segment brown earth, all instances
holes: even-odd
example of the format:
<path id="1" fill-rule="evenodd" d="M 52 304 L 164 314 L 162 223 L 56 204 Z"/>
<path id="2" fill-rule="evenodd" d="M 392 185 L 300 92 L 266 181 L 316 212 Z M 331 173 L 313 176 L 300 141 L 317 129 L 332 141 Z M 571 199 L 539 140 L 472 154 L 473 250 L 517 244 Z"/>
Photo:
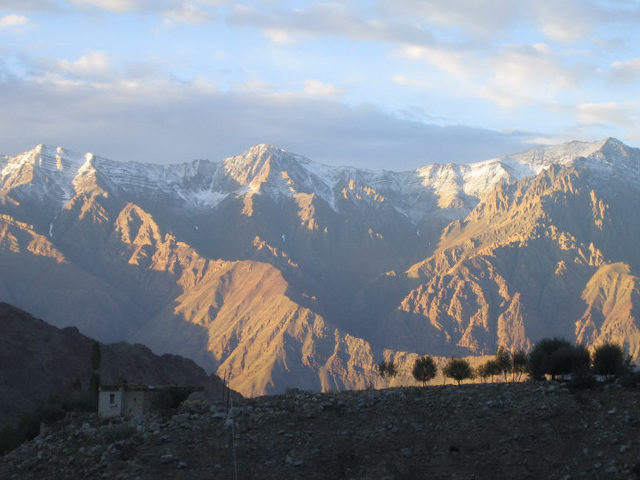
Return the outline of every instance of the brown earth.
<path id="1" fill-rule="evenodd" d="M 34 440 L 0 458 L 0 478 L 5 479 L 196 479 L 351 479 L 406 479 L 417 478 L 444 479 L 640 479 L 640 390 L 613 385 L 597 389 L 571 391 L 561 383 L 529 383 L 397 388 L 321 394 L 291 391 L 284 395 L 240 400 L 228 412 L 225 405 L 191 401 L 169 416 L 157 415 L 125 421 L 100 420 L 95 415 L 77 419 L 60 431 Z"/>

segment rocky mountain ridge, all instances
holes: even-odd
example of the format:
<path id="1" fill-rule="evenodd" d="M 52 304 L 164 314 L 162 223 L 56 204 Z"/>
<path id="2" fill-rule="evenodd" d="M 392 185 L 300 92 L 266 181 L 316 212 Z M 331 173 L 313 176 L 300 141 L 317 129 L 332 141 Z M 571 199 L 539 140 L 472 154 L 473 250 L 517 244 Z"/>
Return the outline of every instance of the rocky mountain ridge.
<path id="1" fill-rule="evenodd" d="M 409 172 L 374 171 L 321 165 L 269 145 L 256 145 L 242 154 L 218 162 L 202 160 L 176 165 L 124 164 L 89 154 L 82 156 L 58 147 L 39 146 L 27 153 L 1 161 L 0 186 L 0 297 L 60 326 L 76 325 L 82 332 L 105 341 L 129 340 L 149 345 L 155 352 L 172 352 L 190 357 L 210 371 L 232 373 L 231 385 L 245 395 L 258 395 L 294 387 L 324 390 L 362 387 L 381 380 L 372 375 L 373 365 L 383 358 L 409 364 L 417 355 L 427 353 L 438 356 L 494 354 L 498 346 L 526 348 L 541 337 L 557 335 L 594 345 L 607 339 L 621 343 L 636 360 L 640 354 L 640 328 L 637 315 L 640 254 L 636 247 L 640 228 L 639 177 L 640 151 L 611 138 L 596 143 L 572 142 L 467 165 L 432 165 Z"/>
<path id="2" fill-rule="evenodd" d="M 468 207 L 500 181 L 512 181 L 536 175 L 552 165 L 575 166 L 582 165 L 629 180 L 638 180 L 638 159 L 633 150 L 613 138 L 598 142 L 573 142 L 562 145 L 534 148 L 526 152 L 464 165 L 435 164 L 405 172 L 375 171 L 346 167 L 327 166 L 267 144 L 254 145 L 242 154 L 219 161 L 199 160 L 181 164 L 163 165 L 148 163 L 122 163 L 88 153 L 83 155 L 65 149 L 42 144 L 16 157 L 4 157 L 2 168 L 2 192 L 15 191 L 20 187 L 44 201 L 57 204 L 60 211 L 73 196 L 97 185 L 113 194 L 156 200 L 162 196 L 174 208 L 205 209 L 214 207 L 230 195 L 265 193 L 274 196 L 292 197 L 298 194 L 316 194 L 334 209 L 340 208 L 337 199 L 349 197 L 349 191 L 357 190 L 354 195 L 382 202 L 387 198 L 397 210 L 407 215 L 416 224 L 430 211 L 424 208 L 435 197 L 439 209 Z"/>

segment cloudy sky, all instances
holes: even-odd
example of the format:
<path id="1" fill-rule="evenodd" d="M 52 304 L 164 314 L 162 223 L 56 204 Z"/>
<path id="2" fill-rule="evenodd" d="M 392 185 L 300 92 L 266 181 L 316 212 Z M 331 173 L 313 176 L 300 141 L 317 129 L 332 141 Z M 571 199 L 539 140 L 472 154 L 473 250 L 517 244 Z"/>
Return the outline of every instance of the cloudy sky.
<path id="1" fill-rule="evenodd" d="M 636 147 L 640 142 L 640 2 L 635 0 L 344 0 L 340 1 L 212 0 L 0 0 L 0 153 L 14 154 L 44 142 L 125 161 L 177 162 L 200 158 L 218 159 L 238 153 L 255 143 L 271 143 L 324 163 L 403 170 L 434 162 L 467 162 L 522 150 L 534 144 L 599 139 L 612 135 Z"/>

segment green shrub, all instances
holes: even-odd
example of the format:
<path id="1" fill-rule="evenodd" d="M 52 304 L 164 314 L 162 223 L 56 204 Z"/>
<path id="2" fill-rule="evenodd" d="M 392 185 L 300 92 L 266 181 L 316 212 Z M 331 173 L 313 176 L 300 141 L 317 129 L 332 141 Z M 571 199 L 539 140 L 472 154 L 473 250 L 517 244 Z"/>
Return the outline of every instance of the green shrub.
<path id="1" fill-rule="evenodd" d="M 468 379 L 473 377 L 473 372 L 470 365 L 468 361 L 464 359 L 451 358 L 443 370 L 443 374 L 447 377 L 456 380 L 457 384 L 460 385 L 462 380 Z"/>
<path id="2" fill-rule="evenodd" d="M 545 338 L 537 343 L 529 355 L 528 368 L 529 372 L 534 379 L 543 379 L 546 374 L 550 375 L 552 380 L 556 380 L 558 375 L 577 374 L 583 375 L 588 372 L 590 361 L 590 356 L 588 351 L 583 345 L 573 345 L 565 339 L 555 338 Z"/>
<path id="3" fill-rule="evenodd" d="M 512 369 L 514 380 L 519 381 L 524 373 L 526 373 L 527 369 L 527 353 L 523 350 L 517 350 L 512 353 L 511 357 L 512 365 Z"/>
<path id="4" fill-rule="evenodd" d="M 496 362 L 499 367 L 499 371 L 503 374 L 505 382 L 508 378 L 508 374 L 512 371 L 512 360 L 510 352 L 504 348 L 500 347 L 497 352 L 496 357 Z"/>
<path id="5" fill-rule="evenodd" d="M 574 350 L 571 361 L 571 374 L 574 376 L 590 376 L 591 356 L 589 350 L 585 346 L 581 344 L 574 345 Z"/>
<path id="6" fill-rule="evenodd" d="M 606 343 L 596 348 L 593 355 L 593 370 L 595 374 L 604 376 L 608 380 L 625 372 L 625 354 L 623 348 L 616 344 L 612 343 Z"/>
<path id="7" fill-rule="evenodd" d="M 474 377 L 482 379 L 483 382 L 486 383 L 486 381 L 490 375 L 487 368 L 487 362 L 484 363 L 479 365 L 474 369 Z"/>
<path id="8" fill-rule="evenodd" d="M 383 378 L 393 378 L 398 374 L 398 370 L 396 366 L 392 360 L 386 361 L 382 360 L 377 366 L 378 374 Z"/>
<path id="9" fill-rule="evenodd" d="M 486 366 L 487 372 L 491 378 L 491 382 L 495 381 L 494 380 L 494 375 L 499 375 L 501 372 L 501 368 L 500 363 L 495 359 L 494 359 L 486 361 Z"/>
<path id="10" fill-rule="evenodd" d="M 424 387 L 427 382 L 435 377 L 437 372 L 437 368 L 434 361 L 429 355 L 417 358 L 414 364 L 412 372 L 413 377 L 418 381 L 422 381 Z"/>
<path id="11" fill-rule="evenodd" d="M 491 359 L 478 366 L 475 370 L 475 376 L 480 378 L 486 382 L 486 379 L 490 377 L 492 382 L 494 382 L 494 377 L 502 373 L 502 367 L 497 359 Z"/>

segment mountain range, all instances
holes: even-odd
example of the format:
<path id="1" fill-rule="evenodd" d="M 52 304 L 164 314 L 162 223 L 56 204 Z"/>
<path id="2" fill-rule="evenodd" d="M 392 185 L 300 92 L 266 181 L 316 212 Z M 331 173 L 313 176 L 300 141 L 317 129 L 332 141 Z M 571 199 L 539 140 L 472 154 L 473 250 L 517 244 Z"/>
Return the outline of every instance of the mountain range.
<path id="1" fill-rule="evenodd" d="M 639 289 L 640 249 L 640 151 L 612 138 L 597 142 L 577 142 L 548 146 L 472 164 L 435 164 L 407 172 L 379 171 L 322 165 L 270 145 L 255 145 L 240 155 L 217 161 L 201 160 L 171 165 L 124 163 L 44 145 L 14 157 L 0 156 L 0 298 L 62 327 L 72 325 L 98 340 L 141 342 L 158 353 L 170 352 L 190 357 L 210 372 L 231 374 L 231 387 L 247 396 L 279 392 L 289 387 L 319 390 L 358 388 L 381 381 L 371 374 L 376 363 L 385 357 L 407 366 L 416 355 L 459 356 L 494 354 L 498 347 L 528 348 L 541 337 L 560 336 L 592 346 L 609 340 L 621 343 L 635 361 L 640 357 Z"/>

